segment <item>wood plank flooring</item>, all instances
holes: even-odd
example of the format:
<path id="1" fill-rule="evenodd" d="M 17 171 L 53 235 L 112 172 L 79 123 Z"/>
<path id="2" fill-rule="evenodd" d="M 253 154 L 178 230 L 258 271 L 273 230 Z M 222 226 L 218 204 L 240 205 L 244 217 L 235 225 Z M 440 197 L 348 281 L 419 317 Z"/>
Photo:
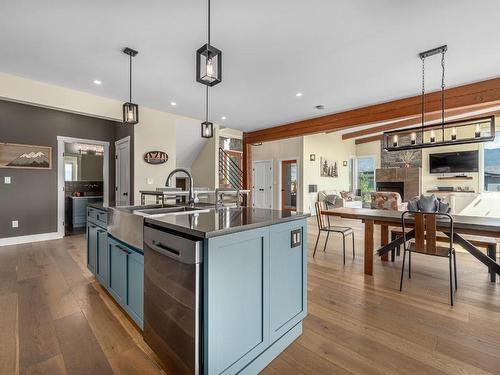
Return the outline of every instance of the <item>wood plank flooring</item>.
<path id="1" fill-rule="evenodd" d="M 403 292 L 399 292 L 401 256 L 394 263 L 381 261 L 376 256 L 373 276 L 363 276 L 363 228 L 358 221 L 338 220 L 340 224 L 355 227 L 357 257 L 352 261 L 349 240 L 346 265 L 342 266 L 341 241 L 331 236 L 326 252 L 322 252 L 323 236 L 316 258 L 311 258 L 317 231 L 312 217 L 309 222 L 308 318 L 304 321 L 304 334 L 269 365 L 262 373 L 271 375 L 280 374 L 500 374 L 500 284 L 490 284 L 486 267 L 465 252 L 459 252 L 457 258 L 459 287 L 454 308 L 449 307 L 447 259 L 414 255 L 412 259 L 412 280 L 404 279 Z M 157 364 L 155 355 L 144 342 L 140 333 L 86 268 L 85 236 L 73 236 L 61 240 L 14 246 L 0 247 L 0 374 L 164 374 Z M 380 230 L 375 227 L 375 249 L 380 242 Z"/>

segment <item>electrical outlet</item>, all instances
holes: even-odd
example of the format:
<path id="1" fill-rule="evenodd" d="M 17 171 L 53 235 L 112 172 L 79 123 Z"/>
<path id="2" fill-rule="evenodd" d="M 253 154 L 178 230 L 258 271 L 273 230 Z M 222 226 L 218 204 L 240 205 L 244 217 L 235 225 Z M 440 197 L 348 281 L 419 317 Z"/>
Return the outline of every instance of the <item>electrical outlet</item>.
<path id="1" fill-rule="evenodd" d="M 11 184 L 11 177 L 7 176 L 5 176 L 4 179 L 4 183 L 7 184 Z"/>
<path id="2" fill-rule="evenodd" d="M 18 228 L 19 225 L 18 220 L 13 220 L 12 223 L 12 228 Z"/>
<path id="3" fill-rule="evenodd" d="M 153 185 L 154 183 L 154 179 L 152 178 L 147 178 L 147 184 L 149 185 Z"/>

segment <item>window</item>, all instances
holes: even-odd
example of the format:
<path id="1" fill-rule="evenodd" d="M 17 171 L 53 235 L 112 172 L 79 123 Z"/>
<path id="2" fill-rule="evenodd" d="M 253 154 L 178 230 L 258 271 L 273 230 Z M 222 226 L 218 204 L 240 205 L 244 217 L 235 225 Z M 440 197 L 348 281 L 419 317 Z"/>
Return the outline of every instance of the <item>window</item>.
<path id="1" fill-rule="evenodd" d="M 500 132 L 497 132 L 496 135 L 495 140 L 484 144 L 484 166 L 483 170 L 484 176 L 484 191 L 492 192 L 490 191 L 500 192 Z"/>
<path id="2" fill-rule="evenodd" d="M 65 163 L 64 166 L 64 180 L 67 181 L 72 181 L 73 179 L 73 164 L 71 163 Z"/>
<path id="3" fill-rule="evenodd" d="M 366 156 L 356 158 L 356 171 L 355 175 L 356 181 L 355 181 L 357 188 L 362 190 L 362 192 L 371 191 L 375 190 L 375 177 L 376 161 L 375 157 L 371 156 Z"/>

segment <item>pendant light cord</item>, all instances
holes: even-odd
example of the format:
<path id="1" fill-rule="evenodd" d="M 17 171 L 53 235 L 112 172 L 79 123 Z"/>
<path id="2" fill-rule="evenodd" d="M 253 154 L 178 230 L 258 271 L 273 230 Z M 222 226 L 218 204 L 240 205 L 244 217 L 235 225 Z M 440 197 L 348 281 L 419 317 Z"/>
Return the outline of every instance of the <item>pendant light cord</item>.
<path id="1" fill-rule="evenodd" d="M 442 54 L 441 61 L 442 71 L 441 90 L 441 97 L 442 111 L 441 115 L 443 124 L 445 121 L 445 51 L 443 51 Z"/>
<path id="2" fill-rule="evenodd" d="M 425 122 L 425 57 L 421 57 L 422 63 L 422 93 L 421 104 L 421 108 L 422 116 L 421 114 L 422 136 L 422 140 L 423 138 L 423 134 L 424 130 L 423 129 Z"/>
<path id="3" fill-rule="evenodd" d="M 132 103 L 132 55 L 129 55 L 129 102 Z"/>
<path id="4" fill-rule="evenodd" d="M 208 0 L 208 21 L 207 23 L 208 27 L 208 31 L 207 36 L 208 34 L 207 40 L 207 44 L 210 45 L 210 30 L 211 26 L 210 19 L 210 15 L 211 9 L 210 4 L 210 0 Z"/>
<path id="5" fill-rule="evenodd" d="M 209 86 L 206 86 L 206 109 L 205 116 L 206 122 L 208 122 L 209 116 Z"/>

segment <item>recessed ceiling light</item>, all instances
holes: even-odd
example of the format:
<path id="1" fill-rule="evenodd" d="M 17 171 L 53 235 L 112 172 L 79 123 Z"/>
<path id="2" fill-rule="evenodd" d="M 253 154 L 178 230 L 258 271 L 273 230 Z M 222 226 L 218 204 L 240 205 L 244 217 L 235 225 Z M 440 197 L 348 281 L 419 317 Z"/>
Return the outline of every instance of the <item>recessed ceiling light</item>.
<path id="1" fill-rule="evenodd" d="M 97 79 L 94 79 L 93 82 L 94 84 L 99 86 L 102 85 L 102 81 Z"/>
<path id="2" fill-rule="evenodd" d="M 296 97 L 302 97 L 303 95 L 303 93 L 301 92 L 297 92 L 296 95 Z"/>
<path id="3" fill-rule="evenodd" d="M 170 104 L 171 106 L 175 106 L 178 104 L 175 102 L 171 102 Z"/>
<path id="4" fill-rule="evenodd" d="M 222 120 L 226 120 L 226 116 L 222 116 L 221 119 Z"/>

